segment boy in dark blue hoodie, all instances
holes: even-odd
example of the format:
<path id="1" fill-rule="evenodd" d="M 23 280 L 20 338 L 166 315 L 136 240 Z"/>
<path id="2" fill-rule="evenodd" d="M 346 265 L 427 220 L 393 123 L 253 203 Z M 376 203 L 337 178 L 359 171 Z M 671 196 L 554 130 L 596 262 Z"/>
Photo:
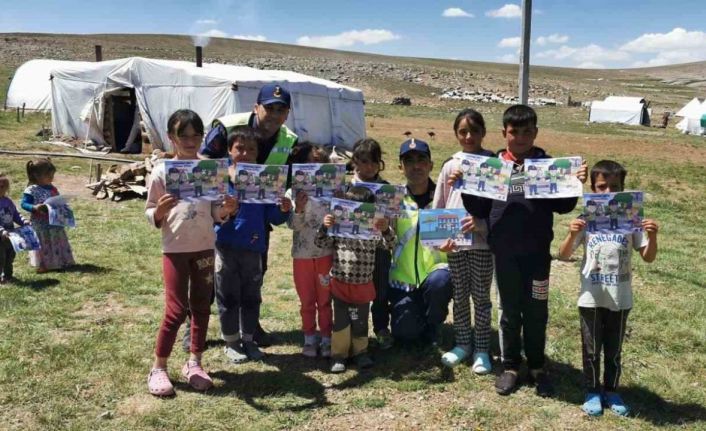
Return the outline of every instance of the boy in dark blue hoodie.
<path id="1" fill-rule="evenodd" d="M 553 387 L 544 368 L 550 267 L 551 260 L 550 245 L 553 238 L 553 213 L 565 214 L 575 209 L 578 198 L 546 199 L 526 199 L 524 191 L 525 179 L 523 166 L 525 159 L 551 158 L 543 149 L 534 146 L 534 141 L 538 133 L 536 112 L 526 105 L 514 105 L 507 109 L 503 116 L 503 134 L 507 147 L 497 153 L 497 157 L 514 163 L 511 179 L 511 186 L 507 201 L 492 200 L 463 194 L 464 207 L 475 217 L 489 219 L 489 246 L 495 257 L 496 278 L 501 304 L 500 337 L 502 360 L 504 372 L 496 378 L 495 389 L 500 395 L 508 395 L 516 389 L 523 345 L 528 364 L 530 382 L 535 384 L 537 394 L 545 397 L 553 395 Z M 587 169 L 585 164 L 577 175 L 583 183 L 587 179 Z"/>
<path id="2" fill-rule="evenodd" d="M 225 354 L 234 363 L 260 359 L 265 355 L 258 347 L 253 338 L 259 319 L 263 278 L 262 255 L 267 250 L 267 237 L 266 230 L 269 225 L 280 225 L 289 218 L 292 202 L 284 196 L 279 205 L 271 204 L 263 204 L 239 203 L 234 216 L 216 227 L 216 244 L 215 273 L 216 299 L 221 327 L 221 334 L 226 343 Z M 258 149 L 256 132 L 247 127 L 234 130 L 229 136 L 228 147 L 231 163 L 228 177 L 233 178 L 237 171 L 237 163 L 256 163 Z M 229 183 L 229 195 L 236 192 L 232 180 Z"/>

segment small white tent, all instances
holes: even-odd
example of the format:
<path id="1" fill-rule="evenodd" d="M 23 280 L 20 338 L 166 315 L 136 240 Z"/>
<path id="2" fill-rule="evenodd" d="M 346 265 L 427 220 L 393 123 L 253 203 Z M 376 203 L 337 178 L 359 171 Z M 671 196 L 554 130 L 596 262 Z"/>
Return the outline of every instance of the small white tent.
<path id="1" fill-rule="evenodd" d="M 20 73 L 24 65 L 16 71 L 12 86 L 19 90 L 12 95 L 26 93 L 32 82 L 43 100 L 51 100 L 53 134 L 92 140 L 104 144 L 106 110 L 132 105 L 127 128 L 136 128 L 139 124 L 132 118 L 140 115 L 154 148 L 170 150 L 166 129 L 168 117 L 177 109 L 187 108 L 197 111 L 208 128 L 214 119 L 227 114 L 250 111 L 255 105 L 257 94 L 263 85 L 274 82 L 280 83 L 289 90 L 292 96 L 292 108 L 286 124 L 304 141 L 350 148 L 355 141 L 365 137 L 364 98 L 360 90 L 318 78 L 288 71 L 264 70 L 232 65 L 206 64 L 201 68 L 190 62 L 148 59 L 136 57 L 102 62 L 63 62 L 43 67 L 43 73 L 36 65 L 28 69 L 35 71 L 31 76 Z M 49 80 L 52 91 L 47 95 L 45 86 L 40 92 L 40 84 Z M 123 104 L 110 103 L 120 95 Z M 128 137 L 130 129 L 121 136 Z"/>
<path id="2" fill-rule="evenodd" d="M 706 119 L 706 99 L 702 104 L 698 98 L 694 98 L 674 115 L 678 117 L 683 117 L 683 119 L 676 124 L 676 128 L 677 128 L 684 133 L 696 135 L 702 135 L 706 134 L 706 129 L 703 125 L 703 120 Z"/>
<path id="3" fill-rule="evenodd" d="M 650 125 L 650 111 L 647 107 L 647 103 L 644 98 L 636 97 L 610 96 L 602 101 L 593 101 L 590 108 L 589 121 L 601 123 L 618 123 L 632 125 Z"/>

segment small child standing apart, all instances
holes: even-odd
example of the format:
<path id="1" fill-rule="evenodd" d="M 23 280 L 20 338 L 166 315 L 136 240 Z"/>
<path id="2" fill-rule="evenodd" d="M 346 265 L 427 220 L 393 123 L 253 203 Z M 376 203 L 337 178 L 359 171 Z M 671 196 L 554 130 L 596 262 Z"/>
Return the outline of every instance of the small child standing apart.
<path id="1" fill-rule="evenodd" d="M 368 322 L 369 304 L 376 296 L 375 287 L 372 281 L 375 268 L 375 252 L 380 245 L 387 250 L 393 250 L 395 239 L 395 231 L 390 227 L 388 218 L 375 219 L 374 227 L 382 233 L 379 239 L 368 240 L 331 237 L 327 235 L 327 230 L 337 222 L 334 215 L 328 214 L 323 218 L 323 224 L 319 229 L 315 244 L 320 247 L 333 247 L 334 253 L 330 282 L 333 301 L 332 368 L 330 372 L 339 373 L 346 371 L 345 359 L 349 357 L 354 358 L 359 368 L 369 368 L 374 364 L 367 353 L 368 341 Z M 360 202 L 374 203 L 376 197 L 369 189 L 359 186 L 353 186 L 346 192 L 345 199 Z"/>
<path id="2" fill-rule="evenodd" d="M 492 367 L 489 354 L 492 303 L 490 297 L 493 267 L 493 257 L 487 242 L 488 231 L 486 219 L 477 218 L 473 222 L 476 226 L 471 246 L 459 247 L 451 240 L 440 249 L 446 252 L 453 285 L 453 318 L 456 341 L 454 348 L 442 356 L 442 364 L 454 368 L 473 351 L 473 361 L 472 370 L 477 374 L 488 374 Z M 454 123 L 454 131 L 462 152 L 489 157 L 493 157 L 494 153 L 481 147 L 486 132 L 484 118 L 477 110 L 465 109 L 458 114 Z M 460 190 L 452 188 L 450 178 L 461 169 L 459 159 L 451 158 L 443 166 L 439 175 L 434 196 L 433 208 L 464 208 L 462 197 Z M 469 297 L 473 300 L 475 330 L 473 332 L 473 341 L 471 335 L 471 315 Z M 472 218 L 468 217 L 462 220 L 467 223 Z"/>
<path id="3" fill-rule="evenodd" d="M 36 268 L 39 274 L 50 270 L 66 268 L 75 264 L 71 248 L 64 227 L 49 225 L 48 208 L 44 202 L 51 197 L 58 196 L 59 192 L 52 183 L 56 170 L 49 158 L 41 158 L 27 163 L 26 168 L 28 179 L 28 186 L 24 191 L 21 203 L 22 208 L 31 213 L 30 219 L 38 238 L 41 249 L 30 253 L 30 264 Z"/>
<path id="4" fill-rule="evenodd" d="M 9 237 L 9 231 L 13 230 L 16 224 L 20 226 L 28 225 L 30 222 L 20 215 L 14 203 L 7 195 L 9 191 L 10 180 L 4 173 L 0 173 L 0 284 L 9 283 L 13 281 L 13 265 L 15 256 L 15 252 Z"/>
<path id="5" fill-rule="evenodd" d="M 167 372 L 167 363 L 180 326 L 190 310 L 191 316 L 191 334 L 190 357 L 182 369 L 182 374 L 194 389 L 204 391 L 212 387 L 212 380 L 201 366 L 201 357 L 204 350 L 210 311 L 210 301 L 213 290 L 214 250 L 215 237 L 213 224 L 234 213 L 236 204 L 234 199 L 226 197 L 222 206 L 205 200 L 178 200 L 174 195 L 167 193 L 164 177 L 164 162 L 156 165 L 150 177 L 145 213 L 148 221 L 162 232 L 163 269 L 165 298 L 165 312 L 157 338 L 154 363 L 148 377 L 148 387 L 151 394 L 158 396 L 167 396 L 175 394 Z M 178 110 L 168 119 L 168 135 L 175 153 L 174 160 L 192 160 L 197 158 L 197 151 L 203 137 L 204 129 L 203 123 L 198 114 L 190 110 Z"/>
<path id="6" fill-rule="evenodd" d="M 318 347 L 322 357 L 330 357 L 331 351 L 332 316 L 330 282 L 330 271 L 333 260 L 333 251 L 331 247 L 318 247 L 315 243 L 317 232 L 328 209 L 327 201 L 319 199 L 310 199 L 305 191 L 299 191 L 295 198 L 295 209 L 288 222 L 293 232 L 292 251 L 294 284 L 300 300 L 300 311 L 304 336 L 303 356 L 316 357 Z M 300 143 L 294 149 L 290 159 L 294 163 L 329 163 L 328 154 L 319 148 L 306 143 Z M 317 340 L 317 314 L 321 341 Z M 291 198 L 292 189 L 288 189 L 287 196 Z"/>
<path id="7" fill-rule="evenodd" d="M 391 265 L 391 254 L 389 250 L 378 248 L 375 254 L 375 259 L 373 279 L 376 295 L 371 307 L 373 329 L 379 348 L 383 350 L 391 348 L 394 342 L 389 328 L 390 320 L 390 310 L 388 301 L 389 273 Z M 353 147 L 352 162 L 354 172 L 353 185 L 359 182 L 390 184 L 378 174 L 385 169 L 385 165 L 382 156 L 382 150 L 380 144 L 373 139 L 368 138 L 356 142 Z"/>
<path id="8" fill-rule="evenodd" d="M 580 218 L 572 221 L 569 226 L 569 233 L 560 246 L 559 257 L 567 260 L 582 243 L 584 248 L 581 276 L 581 291 L 578 302 L 581 325 L 583 365 L 587 393 L 582 408 L 589 416 L 602 415 L 604 404 L 621 417 L 628 415 L 629 409 L 617 392 L 621 370 L 621 351 L 625 333 L 628 314 L 633 305 L 631 282 L 631 255 L 634 248 L 645 262 L 652 262 L 656 259 L 658 225 L 654 220 L 644 219 L 641 224 L 645 232 L 603 234 L 586 232 L 586 220 Z M 590 171 L 591 188 L 594 193 L 610 193 L 623 191 L 627 172 L 618 162 L 604 160 L 597 163 Z M 601 350 L 604 351 L 604 371 L 602 389 L 600 377 Z"/>
<path id="9" fill-rule="evenodd" d="M 288 198 L 283 197 L 279 206 L 271 204 L 237 203 L 237 208 L 234 216 L 215 228 L 216 234 L 216 261 L 215 265 L 216 295 L 222 337 L 226 343 L 224 353 L 233 363 L 240 363 L 248 360 L 260 360 L 265 356 L 253 339 L 260 318 L 261 294 L 264 273 L 261 256 L 267 250 L 267 239 L 266 230 L 269 225 L 279 225 L 285 223 L 289 217 L 292 205 Z M 236 190 L 233 181 L 239 163 L 255 163 L 258 155 L 258 135 L 248 126 L 233 129 L 228 139 L 228 150 L 231 162 L 229 169 L 229 194 L 234 194 Z"/>

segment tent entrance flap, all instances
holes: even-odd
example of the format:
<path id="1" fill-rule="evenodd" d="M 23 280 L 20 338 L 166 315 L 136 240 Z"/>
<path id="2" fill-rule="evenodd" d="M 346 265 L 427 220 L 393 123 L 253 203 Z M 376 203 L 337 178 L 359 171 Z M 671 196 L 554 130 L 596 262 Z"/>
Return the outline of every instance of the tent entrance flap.
<path id="1" fill-rule="evenodd" d="M 109 145 L 115 153 L 127 148 L 133 152 L 139 152 L 142 140 L 141 138 L 140 117 L 139 111 L 136 100 L 135 92 L 134 88 L 121 88 L 105 93 L 103 97 L 103 113 L 102 130 L 105 143 Z"/>

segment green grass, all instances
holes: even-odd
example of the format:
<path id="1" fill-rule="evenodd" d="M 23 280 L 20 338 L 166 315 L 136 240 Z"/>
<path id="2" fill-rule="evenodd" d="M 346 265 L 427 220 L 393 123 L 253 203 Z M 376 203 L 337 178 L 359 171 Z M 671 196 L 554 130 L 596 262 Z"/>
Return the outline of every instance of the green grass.
<path id="1" fill-rule="evenodd" d="M 597 135 L 602 143 L 641 138 L 642 142 L 616 154 L 597 142 L 583 154 L 591 160 L 614 157 L 623 161 L 629 171 L 627 188 L 647 191 L 646 215 L 660 221 L 659 254 L 654 264 L 643 264 L 635 255 L 635 308 L 631 313 L 624 351 L 623 392 L 637 414 L 627 421 L 608 414 L 592 421 L 582 416 L 578 407 L 582 401 L 580 343 L 576 305 L 579 263 L 556 262 L 553 267 L 547 352 L 558 390 L 556 400 L 538 399 L 527 386 L 509 398 L 495 395 L 492 376 L 475 377 L 466 365 L 454 370 L 442 369 L 439 349 L 401 348 L 375 353 L 376 365 L 370 372 L 358 373 L 354 368 L 341 375 L 329 375 L 326 362 L 301 357 L 298 300 L 293 288 L 289 252 L 291 233 L 282 228 L 275 229 L 264 292 L 263 325 L 276 333 L 283 343 L 270 349 L 265 363 L 234 365 L 225 361 L 218 343 L 218 326 L 214 307 L 204 361 L 217 386 L 206 395 L 191 392 L 177 375 L 185 356 L 177 347 L 170 361 L 171 375 L 177 383 L 177 398 L 161 400 L 148 396 L 145 381 L 163 308 L 159 232 L 146 224 L 143 214 L 144 201 L 109 202 L 83 197 L 73 201 L 79 227 L 68 232 L 79 266 L 75 271 L 37 275 L 27 266 L 25 254 L 17 257 L 16 272 L 21 284 L 0 287 L 0 320 L 4 333 L 0 344 L 0 428 L 9 429 L 294 429 L 407 428 L 430 429 L 611 429 L 706 429 L 706 294 L 705 247 L 706 180 L 702 165 L 688 159 L 705 160 L 703 142 L 678 135 L 660 137 L 606 127 Z M 389 164 L 384 177 L 396 182 L 402 181 L 393 163 L 403 130 L 425 121 L 439 121 L 450 126 L 453 111 L 368 105 L 369 121 L 383 118 L 398 122 L 401 130 L 382 134 L 371 128 L 370 135 L 382 142 Z M 586 132 L 572 110 L 540 110 L 540 124 L 551 137 L 566 141 L 549 143 L 557 155 L 574 153 Z M 0 147 L 25 150 L 39 147 L 34 132 L 41 124 L 43 116 L 29 116 L 18 125 L 10 113 L 0 114 Z M 60 192 L 87 177 L 89 162 L 55 157 L 63 182 L 56 182 Z M 25 184 L 24 157 L 0 156 L 0 169 L 12 177 L 12 196 L 17 202 Z M 456 151 L 456 144 L 439 138 L 433 145 L 437 172 L 446 157 Z M 556 218 L 554 251 L 566 232 L 566 224 L 574 214 Z M 481 106 L 491 126 L 499 127 L 500 107 Z M 667 156 L 683 147 L 692 149 L 682 160 Z M 452 329 L 445 326 L 443 348 L 451 347 Z"/>

